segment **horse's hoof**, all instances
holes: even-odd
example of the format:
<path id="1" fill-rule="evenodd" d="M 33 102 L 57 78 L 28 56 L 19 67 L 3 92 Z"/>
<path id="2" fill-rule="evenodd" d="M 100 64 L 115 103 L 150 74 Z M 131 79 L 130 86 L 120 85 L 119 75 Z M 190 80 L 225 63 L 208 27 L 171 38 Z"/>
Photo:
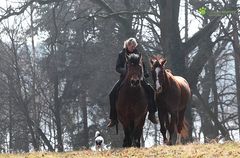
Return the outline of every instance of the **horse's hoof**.
<path id="1" fill-rule="evenodd" d="M 176 145 L 182 145 L 181 141 L 176 141 Z"/>
<path id="2" fill-rule="evenodd" d="M 169 146 L 172 145 L 171 141 L 166 141 L 168 140 L 164 141 L 164 145 L 165 144 Z"/>

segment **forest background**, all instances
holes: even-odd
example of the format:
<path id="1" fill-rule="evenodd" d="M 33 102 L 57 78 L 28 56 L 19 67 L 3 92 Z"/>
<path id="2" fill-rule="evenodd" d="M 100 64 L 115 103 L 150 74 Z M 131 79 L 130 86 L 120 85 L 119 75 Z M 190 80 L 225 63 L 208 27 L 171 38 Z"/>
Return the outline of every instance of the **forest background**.
<path id="1" fill-rule="evenodd" d="M 191 102 L 186 113 L 186 117 L 189 123 L 190 135 L 187 142 L 198 141 L 207 142 L 213 139 L 233 140 L 238 141 L 240 136 L 240 85 L 239 81 L 240 65 L 240 50 L 239 39 L 240 21 L 239 17 L 240 11 L 240 2 L 235 0 L 127 0 L 12 0 L 6 0 L 0 7 L 0 109 L 0 152 L 23 152 L 47 150 L 52 151 L 78 150 L 80 148 L 90 148 L 93 144 L 94 135 L 96 130 L 101 131 L 106 143 L 113 148 L 122 146 L 123 131 L 116 135 L 114 128 L 109 130 L 106 126 L 109 113 L 109 101 L 108 95 L 112 87 L 119 77 L 115 70 L 116 58 L 123 45 L 123 41 L 130 37 L 136 37 L 139 43 L 138 49 L 143 53 L 147 68 L 150 73 L 149 59 L 152 55 L 161 54 L 167 59 L 167 67 L 171 69 L 174 74 L 185 77 L 190 84 L 193 93 Z M 162 144 L 159 125 L 153 125 L 147 120 L 145 124 L 142 140 L 145 147 Z M 147 80 L 152 83 L 151 77 Z"/>

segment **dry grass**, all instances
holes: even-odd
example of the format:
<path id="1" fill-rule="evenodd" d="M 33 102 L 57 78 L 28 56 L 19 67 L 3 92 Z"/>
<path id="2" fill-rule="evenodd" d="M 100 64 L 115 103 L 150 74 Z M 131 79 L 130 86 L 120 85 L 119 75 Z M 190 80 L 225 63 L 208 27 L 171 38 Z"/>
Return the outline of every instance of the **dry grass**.
<path id="1" fill-rule="evenodd" d="M 113 149 L 108 151 L 100 152 L 96 152 L 88 150 L 59 153 L 43 152 L 39 152 L 23 154 L 0 154 L 0 158 L 111 158 L 130 158 L 128 157 L 135 158 L 191 158 L 221 158 L 219 157 L 226 158 L 240 158 L 240 143 L 232 142 L 226 142 L 228 143 L 220 144 L 215 143 L 209 144 L 194 144 L 171 146 L 160 146 L 148 148 L 144 148 L 136 149 L 138 148 L 118 149 Z"/>

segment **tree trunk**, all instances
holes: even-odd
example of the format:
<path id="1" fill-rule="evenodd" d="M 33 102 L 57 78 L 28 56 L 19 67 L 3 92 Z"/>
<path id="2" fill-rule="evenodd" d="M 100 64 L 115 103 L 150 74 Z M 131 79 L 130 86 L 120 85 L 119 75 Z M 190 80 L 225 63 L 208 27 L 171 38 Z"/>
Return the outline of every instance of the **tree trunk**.
<path id="1" fill-rule="evenodd" d="M 193 118 L 192 114 L 193 116 L 192 111 L 192 99 L 189 104 L 188 102 L 187 108 L 185 114 L 186 119 L 189 125 L 188 129 L 189 135 L 186 141 L 188 142 L 192 142 L 193 140 L 192 134 L 193 132 Z M 185 0 L 185 9 L 184 7 L 185 11 L 185 42 L 188 41 L 188 19 L 189 21 L 188 16 L 188 4 L 189 4 L 188 0 Z M 187 56 L 186 57 L 187 59 Z"/>
<path id="2" fill-rule="evenodd" d="M 11 96 L 9 96 L 9 128 L 8 126 L 9 130 L 9 152 L 12 153 L 13 147 L 13 119 L 12 108 L 12 103 L 13 105 Z M 11 92 L 10 93 L 11 95 Z"/>
<path id="3" fill-rule="evenodd" d="M 82 117 L 83 125 L 83 136 L 80 138 L 84 140 L 82 141 L 81 141 L 86 148 L 89 149 L 89 135 L 88 120 L 87 102 L 88 95 L 86 91 L 82 91 L 81 95 L 80 93 L 81 102 L 82 104 L 80 105 L 82 110 L 83 118 Z"/>
<path id="4" fill-rule="evenodd" d="M 201 112 L 204 110 L 199 109 L 199 113 L 201 117 L 201 126 L 203 133 L 204 137 L 204 141 L 205 143 L 209 142 L 209 140 L 215 139 L 218 135 L 218 131 L 214 125 L 212 124 L 211 117 L 209 117 L 205 112 Z M 201 93 L 202 99 L 203 99 L 205 104 L 206 104 L 209 111 L 213 111 L 210 109 L 214 109 L 211 107 L 213 106 L 209 104 L 209 98 L 212 85 L 211 80 L 211 72 L 209 70 L 209 64 L 210 64 L 209 62 L 206 66 L 205 71 L 205 75 L 203 80 L 201 84 L 202 86 L 202 95 Z M 213 113 L 215 118 L 217 118 L 214 112 L 211 113 Z"/>
<path id="5" fill-rule="evenodd" d="M 189 21 L 188 16 L 188 0 L 185 0 L 185 9 L 184 7 L 185 11 L 185 43 L 188 39 L 188 28 L 189 30 L 188 25 L 188 19 Z"/>
<path id="6" fill-rule="evenodd" d="M 168 60 L 169 67 L 173 70 L 174 74 L 184 76 L 185 70 L 185 54 L 179 50 L 181 50 L 181 44 L 180 33 L 178 23 L 179 10 L 180 0 L 158 0 L 159 7 L 160 11 L 160 15 L 161 23 L 160 21 L 161 37 L 161 43 L 163 50 L 163 52 L 166 56 Z"/>
<path id="7" fill-rule="evenodd" d="M 209 66 L 209 70 L 211 77 L 211 87 L 213 95 L 213 102 L 212 104 L 213 108 L 212 108 L 216 118 L 218 118 L 218 95 L 216 81 L 217 83 L 216 79 L 215 68 L 216 64 L 215 60 L 215 56 L 212 56 L 209 61 L 208 66 Z"/>
<path id="8" fill-rule="evenodd" d="M 42 139 L 43 141 L 47 146 L 49 151 L 53 152 L 54 150 L 50 142 L 47 138 L 46 136 L 40 128 L 39 127 L 37 128 L 38 134 Z"/>
<path id="9" fill-rule="evenodd" d="M 63 152 L 64 150 L 63 146 L 62 131 L 61 112 L 62 108 L 62 104 L 61 99 L 59 96 L 59 75 L 58 66 L 59 61 L 56 54 L 57 54 L 57 40 L 59 32 L 58 27 L 56 13 L 56 8 L 57 8 L 59 3 L 55 3 L 53 8 L 52 9 L 52 17 L 53 29 L 54 31 L 50 33 L 51 37 L 50 52 L 53 57 L 51 62 L 49 63 L 52 64 L 52 72 L 51 72 L 54 91 L 54 105 L 53 112 L 55 119 L 56 126 L 56 130 L 57 134 L 56 133 L 57 141 L 57 146 L 58 152 Z"/>
<path id="10" fill-rule="evenodd" d="M 31 30 L 31 34 L 32 50 L 32 83 L 33 81 L 32 86 L 32 104 L 34 111 L 33 109 L 34 114 L 33 115 L 33 119 L 35 123 L 34 130 L 36 131 L 35 133 L 36 139 L 35 137 L 36 141 L 37 150 L 39 150 L 40 143 L 40 139 L 38 134 L 37 129 L 40 123 L 38 122 L 40 122 L 38 116 L 39 116 L 38 113 L 39 112 L 37 106 L 35 99 L 36 97 L 35 89 L 36 81 L 35 63 L 35 51 L 36 53 L 35 47 L 34 34 L 33 29 L 34 31 L 33 22 L 33 13 L 34 9 L 33 8 L 33 3 L 31 6 L 30 18 L 31 24 L 30 28 Z"/>
<path id="11" fill-rule="evenodd" d="M 39 150 L 35 136 L 34 130 L 32 126 L 31 121 L 29 110 L 29 108 L 27 104 L 24 100 L 23 96 L 22 91 L 21 89 L 23 88 L 21 82 L 21 74 L 18 62 L 18 57 L 16 47 L 15 49 L 14 39 L 12 39 L 12 44 L 14 56 L 14 62 L 16 69 L 15 67 L 17 81 L 16 85 L 17 89 L 13 88 L 11 84 L 10 86 L 14 92 L 16 96 L 16 102 L 20 107 L 20 109 L 23 113 L 26 119 L 26 122 L 28 126 L 30 134 L 32 138 L 32 142 L 34 149 L 34 150 L 38 151 Z M 10 81 L 12 81 L 11 78 Z M 14 85 L 13 82 L 12 84 Z"/>
<path id="12" fill-rule="evenodd" d="M 235 57 L 234 59 L 235 63 L 235 67 L 236 83 L 236 92 L 237 98 L 238 112 L 238 116 L 239 134 L 239 139 L 240 137 L 240 80 L 239 82 L 240 76 L 240 47 L 239 42 L 240 44 L 238 33 L 239 27 L 238 29 L 237 21 L 239 21 L 239 17 L 237 11 L 237 0 L 231 0 L 232 6 L 234 6 L 236 10 L 236 12 L 232 14 L 233 19 L 232 17 L 233 35 L 233 42 L 232 40 L 233 48 L 235 53 Z M 240 26 L 240 23 L 239 24 Z"/>
<path id="13" fill-rule="evenodd" d="M 56 126 L 57 134 L 57 144 L 58 142 L 57 147 L 59 152 L 63 152 L 64 151 L 63 146 L 62 133 L 61 116 L 61 103 L 58 96 L 59 93 L 58 92 L 59 81 L 58 80 L 58 75 L 56 71 L 55 75 L 55 79 L 53 85 L 54 83 L 54 113 Z"/>
<path id="14" fill-rule="evenodd" d="M 195 87 L 193 90 L 194 94 L 196 94 L 196 95 L 200 101 L 203 108 L 206 113 L 211 119 L 214 123 L 216 128 L 220 131 L 222 135 L 225 139 L 226 140 L 231 140 L 230 136 L 227 129 L 226 128 L 226 127 L 219 122 L 218 118 L 215 117 L 214 113 L 210 110 L 208 106 L 205 102 L 201 95 Z"/>

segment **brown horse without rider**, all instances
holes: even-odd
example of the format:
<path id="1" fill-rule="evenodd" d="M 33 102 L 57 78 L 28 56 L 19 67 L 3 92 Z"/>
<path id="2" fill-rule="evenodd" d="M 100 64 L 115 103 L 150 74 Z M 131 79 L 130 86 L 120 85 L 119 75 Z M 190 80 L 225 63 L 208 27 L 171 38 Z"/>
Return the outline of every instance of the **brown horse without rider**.
<path id="1" fill-rule="evenodd" d="M 191 93 L 189 85 L 187 81 L 183 77 L 177 76 L 172 75 L 172 73 L 164 68 L 164 64 L 166 63 L 166 59 L 165 59 L 160 56 L 153 56 L 150 60 L 151 65 L 152 69 L 152 76 L 154 81 L 154 85 L 156 98 L 156 103 L 158 107 L 158 112 L 161 128 L 160 130 L 163 136 L 164 142 L 169 145 L 173 144 L 172 136 L 176 128 L 177 132 L 177 139 L 176 143 L 181 143 L 181 137 L 186 137 L 188 134 L 187 123 L 184 118 L 184 114 L 191 97 Z M 166 128 L 170 135 L 169 141 L 166 136 Z M 172 119 L 169 121 L 169 113 Z"/>
<path id="2" fill-rule="evenodd" d="M 125 58 L 127 58 L 127 70 L 126 74 L 119 91 L 118 98 L 116 104 L 116 108 L 118 119 L 121 123 L 123 126 L 125 136 L 123 142 L 123 147 L 132 147 L 130 146 L 140 147 L 140 139 L 142 135 L 143 128 L 147 112 L 147 107 L 148 105 L 146 95 L 144 89 L 141 85 L 141 82 L 143 74 L 142 59 L 140 55 L 138 54 L 131 54 Z"/>

